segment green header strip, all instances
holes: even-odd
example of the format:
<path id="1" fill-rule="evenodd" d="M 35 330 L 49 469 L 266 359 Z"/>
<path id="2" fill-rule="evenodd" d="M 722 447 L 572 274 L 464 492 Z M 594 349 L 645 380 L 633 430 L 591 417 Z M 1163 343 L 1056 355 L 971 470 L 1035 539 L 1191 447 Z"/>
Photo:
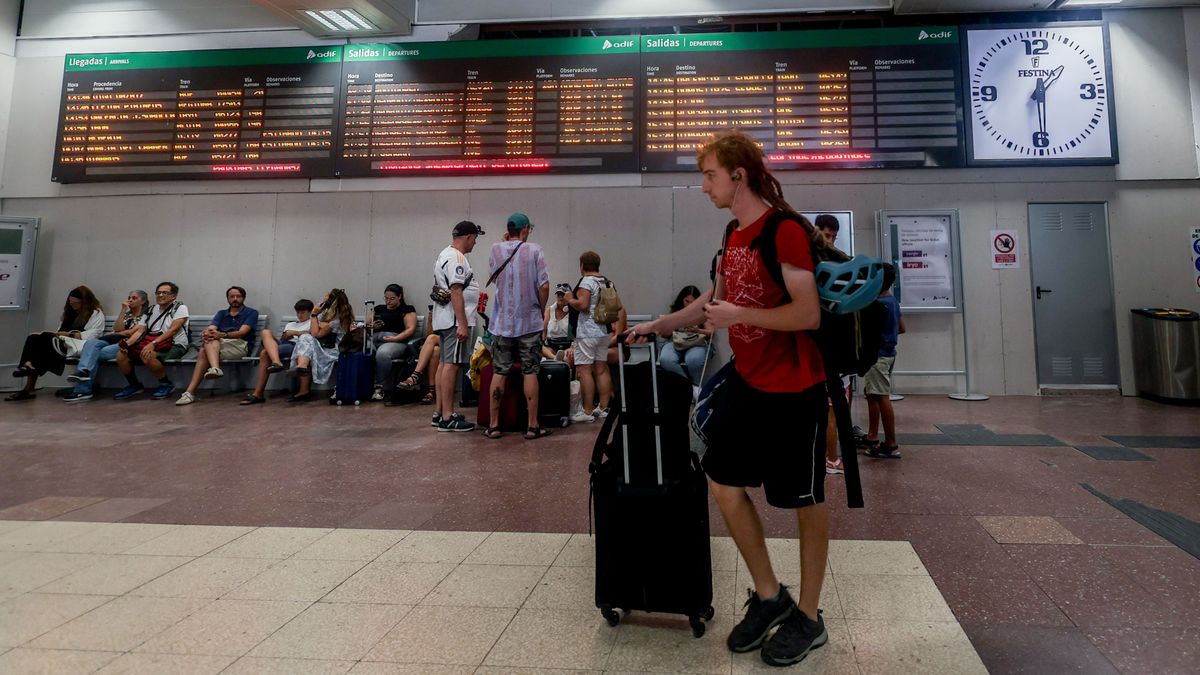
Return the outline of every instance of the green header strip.
<path id="1" fill-rule="evenodd" d="M 753 50 L 815 48 L 958 44 L 958 28 L 948 26 L 927 26 L 907 28 L 856 29 L 712 34 L 698 35 L 658 35 L 641 37 L 641 50 L 644 53 Z"/>
<path id="2" fill-rule="evenodd" d="M 348 45 L 345 49 L 345 62 L 365 62 L 504 57 L 623 54 L 638 54 L 639 42 L 636 36 L 618 37 L 555 38 L 516 40 L 495 40 L 451 42 L 375 44 Z"/>
<path id="3" fill-rule="evenodd" d="M 168 52 L 116 53 L 102 54 L 70 54 L 66 55 L 65 72 L 161 69 L 200 67 L 319 63 L 341 63 L 343 46 L 332 46 L 288 48 L 270 48 Z"/>
<path id="4" fill-rule="evenodd" d="M 958 28 L 949 26 L 926 27 L 684 35 L 560 38 L 524 40 L 495 40 L 452 42 L 372 44 L 312 47 L 97 54 L 67 54 L 65 72 L 92 72 L 122 70 L 316 63 L 362 62 L 505 57 L 620 54 L 844 47 L 859 47 L 958 43 Z"/>

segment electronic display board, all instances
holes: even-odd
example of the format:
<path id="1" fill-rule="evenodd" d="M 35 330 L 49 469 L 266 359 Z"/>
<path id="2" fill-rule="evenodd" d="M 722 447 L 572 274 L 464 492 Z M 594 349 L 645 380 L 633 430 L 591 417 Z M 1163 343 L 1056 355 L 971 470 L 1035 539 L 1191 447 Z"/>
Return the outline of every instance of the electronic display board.
<path id="1" fill-rule="evenodd" d="M 287 176 L 308 177 L 332 175 L 342 53 L 340 46 L 217 50 L 158 53 L 75 54 L 66 57 L 56 150 L 52 180 L 62 182 L 201 178 Z"/>
<path id="2" fill-rule="evenodd" d="M 957 27 L 925 27 L 686 35 L 641 36 L 643 99 L 641 163 L 642 171 L 692 171 L 695 167 L 694 149 L 714 132 L 737 127 L 761 142 L 772 169 L 956 167 L 964 165 L 960 53 Z"/>
<path id="3" fill-rule="evenodd" d="M 637 172 L 637 128 L 639 49 L 637 37 L 623 37 L 352 45 L 346 47 L 343 69 L 344 110 L 338 164 L 340 176 L 368 176 L 438 174 Z"/>

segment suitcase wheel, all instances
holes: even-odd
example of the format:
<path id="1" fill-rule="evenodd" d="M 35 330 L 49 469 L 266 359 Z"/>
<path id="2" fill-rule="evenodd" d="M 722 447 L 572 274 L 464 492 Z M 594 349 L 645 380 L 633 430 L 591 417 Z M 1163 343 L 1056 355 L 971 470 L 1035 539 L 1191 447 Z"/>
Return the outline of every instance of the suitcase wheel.
<path id="1" fill-rule="evenodd" d="M 355 406 L 359 406 L 361 405 L 361 401 L 359 400 L 355 400 L 354 403 Z"/>
<path id="2" fill-rule="evenodd" d="M 601 613 L 604 618 L 611 627 L 616 627 L 619 623 L 621 618 L 619 612 L 609 607 L 600 607 Z"/>
<path id="3" fill-rule="evenodd" d="M 569 417 L 563 416 L 559 420 L 560 427 L 565 428 L 569 425 L 570 421 Z"/>
<path id="4" fill-rule="evenodd" d="M 700 618 L 700 617 L 689 617 L 689 622 L 694 638 L 701 638 L 705 633 L 706 627 L 704 622 Z"/>
<path id="5" fill-rule="evenodd" d="M 703 617 L 705 621 L 709 621 L 713 618 L 715 613 L 714 609 L 711 605 L 705 613 Z"/>
<path id="6" fill-rule="evenodd" d="M 335 400 L 334 403 L 338 406 L 344 405 L 343 404 L 343 402 L 339 399 L 340 400 Z"/>

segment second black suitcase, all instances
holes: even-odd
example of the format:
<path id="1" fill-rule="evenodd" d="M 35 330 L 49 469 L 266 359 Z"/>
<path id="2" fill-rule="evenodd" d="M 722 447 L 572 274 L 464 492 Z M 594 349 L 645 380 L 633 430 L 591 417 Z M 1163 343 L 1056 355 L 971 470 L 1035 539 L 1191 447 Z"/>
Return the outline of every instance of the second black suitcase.
<path id="1" fill-rule="evenodd" d="M 568 426 L 570 413 L 570 395 L 571 369 L 565 362 L 553 361 L 544 361 L 540 364 L 539 385 L 538 421 L 541 426 L 551 428 Z"/>
<path id="2" fill-rule="evenodd" d="M 625 367 L 622 362 L 619 373 L 620 409 L 611 411 L 596 441 L 590 471 L 595 522 L 596 572 L 596 605 L 610 625 L 618 625 L 622 609 L 687 615 L 694 636 L 701 637 L 713 612 L 707 481 L 696 457 L 690 451 L 688 416 L 692 393 L 690 380 L 657 368 L 653 346 L 650 361 Z"/>

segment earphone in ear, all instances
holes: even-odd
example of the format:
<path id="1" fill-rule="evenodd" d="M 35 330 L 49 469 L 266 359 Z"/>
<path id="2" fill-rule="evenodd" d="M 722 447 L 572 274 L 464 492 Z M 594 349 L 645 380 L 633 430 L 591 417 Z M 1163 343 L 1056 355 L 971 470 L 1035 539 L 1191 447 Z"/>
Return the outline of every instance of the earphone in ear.
<path id="1" fill-rule="evenodd" d="M 732 175 L 732 179 L 735 181 L 740 181 L 742 178 L 742 174 L 741 172 L 737 172 Z"/>

